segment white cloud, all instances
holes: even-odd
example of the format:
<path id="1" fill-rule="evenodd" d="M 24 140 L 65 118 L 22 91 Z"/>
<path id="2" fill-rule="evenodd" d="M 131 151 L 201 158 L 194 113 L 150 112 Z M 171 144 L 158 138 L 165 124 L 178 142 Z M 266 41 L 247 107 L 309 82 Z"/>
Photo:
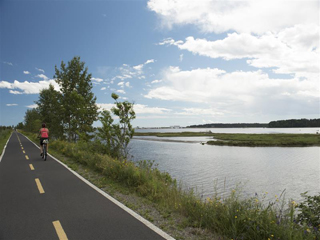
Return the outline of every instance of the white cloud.
<path id="1" fill-rule="evenodd" d="M 228 34 L 228 36 L 222 40 L 210 41 L 203 39 L 195 39 L 191 37 L 186 38 L 185 42 L 181 41 L 165 40 L 168 44 L 177 46 L 180 50 L 187 50 L 193 53 L 213 58 L 222 58 L 226 60 L 237 59 L 248 59 L 246 64 L 259 68 L 277 68 L 273 71 L 277 73 L 290 74 L 296 74 L 301 77 L 306 77 L 310 74 L 319 73 L 320 62 L 319 39 L 320 30 L 319 26 L 313 25 L 304 26 L 302 25 L 297 25 L 293 27 L 284 29 L 278 33 L 267 33 L 261 36 L 256 36 L 245 33 L 240 34 L 236 33 Z"/>
<path id="2" fill-rule="evenodd" d="M 28 71 L 23 71 L 23 73 L 27 75 L 31 73 Z"/>
<path id="3" fill-rule="evenodd" d="M 10 90 L 9 93 L 16 95 L 23 94 L 23 92 L 12 90 Z"/>
<path id="4" fill-rule="evenodd" d="M 134 109 L 135 113 L 140 115 L 141 114 L 166 114 L 171 112 L 172 110 L 166 108 L 154 107 L 149 107 L 148 105 L 138 104 L 134 104 Z M 109 111 L 113 108 L 111 107 L 115 107 L 115 104 L 101 103 L 97 103 L 98 107 L 104 110 L 109 110 Z"/>
<path id="5" fill-rule="evenodd" d="M 112 79 L 113 80 L 119 79 L 122 81 L 126 79 L 136 78 L 139 79 L 145 79 L 143 68 L 148 64 L 156 62 L 155 61 L 154 59 L 150 59 L 145 62 L 146 63 L 139 64 L 133 67 L 127 64 L 123 64 L 121 68 L 116 69 L 121 73 Z"/>
<path id="6" fill-rule="evenodd" d="M 37 108 L 39 106 L 36 104 L 31 105 L 25 106 L 28 108 Z"/>
<path id="7" fill-rule="evenodd" d="M 10 107 L 11 106 L 18 106 L 18 104 L 7 104 L 5 105 Z"/>
<path id="8" fill-rule="evenodd" d="M 0 88 L 4 88 L 11 89 L 9 92 L 12 94 L 37 94 L 43 89 L 49 88 L 50 83 L 52 85 L 53 85 L 56 90 L 59 90 L 59 87 L 55 80 L 51 79 L 52 80 L 42 80 L 38 82 L 27 82 L 29 81 L 20 82 L 16 80 L 12 83 L 5 81 L 0 81 Z"/>
<path id="9" fill-rule="evenodd" d="M 13 66 L 13 63 L 4 61 L 3 63 L 10 66 Z"/>
<path id="10" fill-rule="evenodd" d="M 269 31 L 278 31 L 286 27 L 301 24 L 318 23 L 319 15 L 319 6 L 317 0 L 304 1 L 268 0 L 225 1 L 207 0 L 192 1 L 178 0 L 149 0 L 148 4 L 148 8 L 156 13 L 160 17 L 163 27 L 171 28 L 175 25 L 186 25 L 191 24 L 196 26 L 204 32 L 211 32 L 220 33 L 230 31 L 253 33 L 263 33 Z"/>
<path id="11" fill-rule="evenodd" d="M 103 87 L 99 90 L 106 90 L 106 87 Z"/>
<path id="12" fill-rule="evenodd" d="M 35 68 L 36 70 L 41 72 L 44 73 L 46 72 L 44 70 L 39 68 Z"/>
<path id="13" fill-rule="evenodd" d="M 116 92 L 121 94 L 125 94 L 127 93 L 123 90 L 116 90 Z"/>
<path id="14" fill-rule="evenodd" d="M 137 114 L 164 114 L 170 112 L 171 112 L 171 110 L 166 108 L 154 107 L 150 107 L 146 105 L 140 104 L 134 104 L 134 110 L 136 113 Z"/>
<path id="15" fill-rule="evenodd" d="M 114 104 L 102 103 L 97 103 L 97 105 L 100 109 L 104 110 L 108 110 L 109 111 L 114 107 L 116 106 Z"/>
<path id="16" fill-rule="evenodd" d="M 159 83 L 163 81 L 161 80 L 155 80 L 150 83 L 152 84 Z"/>
<path id="17" fill-rule="evenodd" d="M 170 67 L 165 72 L 162 80 L 165 85 L 151 89 L 145 96 L 146 98 L 186 102 L 193 103 L 200 103 L 205 106 L 211 106 L 215 113 L 236 113 L 241 114 L 249 111 L 254 113 L 266 111 L 265 113 L 276 112 L 294 112 L 299 110 L 305 112 L 316 114 L 318 107 L 320 87 L 318 81 L 308 80 L 307 79 L 302 81 L 298 78 L 284 79 L 271 79 L 268 75 L 260 70 L 256 71 L 246 72 L 240 71 L 228 73 L 222 70 L 214 68 L 196 69 L 189 71 L 183 71 L 176 67 Z"/>
<path id="18" fill-rule="evenodd" d="M 44 80 L 48 80 L 48 77 L 47 76 L 43 74 L 38 74 L 40 75 L 36 75 L 36 77 L 41 78 Z"/>
<path id="19" fill-rule="evenodd" d="M 138 71 L 141 71 L 144 65 L 145 64 L 141 64 L 139 65 L 135 66 L 132 68 Z"/>
<path id="20" fill-rule="evenodd" d="M 143 64 L 146 65 L 150 63 L 154 63 L 156 61 L 153 59 L 149 59 L 151 60 L 148 60 Z"/>
<path id="21" fill-rule="evenodd" d="M 99 83 L 103 81 L 104 80 L 100 78 L 96 78 L 92 77 L 91 80 L 92 81 Z"/>
<path id="22" fill-rule="evenodd" d="M 125 85 L 126 87 L 130 87 L 130 82 L 126 82 Z"/>
<path id="23" fill-rule="evenodd" d="M 225 111 L 218 110 L 213 108 L 185 108 L 184 107 L 183 112 L 178 112 L 177 115 L 195 116 L 199 115 L 204 116 L 204 115 L 215 116 L 220 116 L 225 114 Z"/>
<path id="24" fill-rule="evenodd" d="M 183 60 L 184 55 L 182 54 L 180 54 L 179 59 L 180 62 L 184 61 Z"/>

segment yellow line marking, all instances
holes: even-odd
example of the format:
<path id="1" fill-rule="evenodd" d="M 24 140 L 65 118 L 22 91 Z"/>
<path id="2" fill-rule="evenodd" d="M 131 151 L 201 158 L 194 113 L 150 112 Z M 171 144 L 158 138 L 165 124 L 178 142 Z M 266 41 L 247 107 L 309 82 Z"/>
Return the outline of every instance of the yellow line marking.
<path id="1" fill-rule="evenodd" d="M 33 170 L 34 170 L 34 168 L 32 164 L 29 164 L 30 169 Z"/>
<path id="2" fill-rule="evenodd" d="M 60 240 L 68 240 L 67 236 L 64 231 L 60 222 L 61 221 L 56 220 L 58 221 L 54 221 L 53 224 L 58 236 Z"/>
<path id="3" fill-rule="evenodd" d="M 29 159 L 29 158 L 26 154 L 25 157 L 28 161 Z"/>
<path id="4" fill-rule="evenodd" d="M 25 151 L 23 150 L 24 155 L 25 153 Z"/>
<path id="5" fill-rule="evenodd" d="M 22 150 L 25 148 L 21 147 Z"/>
<path id="6" fill-rule="evenodd" d="M 35 181 L 37 185 L 38 189 L 40 193 L 41 194 L 45 193 L 43 188 L 41 184 L 39 179 L 37 178 L 36 177 Z"/>

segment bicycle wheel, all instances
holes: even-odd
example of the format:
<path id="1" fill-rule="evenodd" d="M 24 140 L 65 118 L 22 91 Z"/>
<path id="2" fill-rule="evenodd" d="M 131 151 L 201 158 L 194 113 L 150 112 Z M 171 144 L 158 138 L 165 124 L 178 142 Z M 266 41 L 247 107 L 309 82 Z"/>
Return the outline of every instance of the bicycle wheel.
<path id="1" fill-rule="evenodd" d="M 46 161 L 47 155 L 47 144 L 43 144 L 43 157 L 44 161 Z"/>

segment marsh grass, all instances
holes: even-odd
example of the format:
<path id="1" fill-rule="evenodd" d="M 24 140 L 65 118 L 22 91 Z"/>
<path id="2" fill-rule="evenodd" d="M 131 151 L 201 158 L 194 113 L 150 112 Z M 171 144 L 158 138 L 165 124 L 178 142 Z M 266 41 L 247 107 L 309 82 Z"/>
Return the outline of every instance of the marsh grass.
<path id="1" fill-rule="evenodd" d="M 0 129 L 0 155 L 1 155 L 5 145 L 6 145 L 6 143 L 12 132 L 12 129 Z"/>
<path id="2" fill-rule="evenodd" d="M 216 193 L 210 198 L 203 199 L 191 189 L 187 190 L 183 189 L 168 173 L 161 172 L 149 161 L 140 161 L 138 164 L 130 161 L 119 161 L 108 156 L 97 153 L 94 144 L 82 143 L 71 143 L 60 141 L 54 141 L 50 143 L 50 148 L 66 156 L 79 164 L 84 165 L 104 175 L 108 179 L 116 182 L 126 186 L 139 195 L 153 202 L 161 209 L 167 209 L 167 212 L 173 211 L 186 217 L 188 221 L 184 222 L 184 226 L 190 226 L 209 230 L 224 238 L 233 239 L 288 239 L 292 240 L 309 239 L 318 239 L 318 230 L 311 229 L 308 225 L 300 223 L 296 220 L 297 210 L 296 212 L 297 204 L 291 200 L 287 202 L 283 196 L 277 197 L 276 195 L 273 202 L 264 203 L 265 196 L 260 197 L 257 195 L 250 198 L 242 196 L 242 191 L 238 188 L 231 191 L 229 195 L 222 197 Z"/>

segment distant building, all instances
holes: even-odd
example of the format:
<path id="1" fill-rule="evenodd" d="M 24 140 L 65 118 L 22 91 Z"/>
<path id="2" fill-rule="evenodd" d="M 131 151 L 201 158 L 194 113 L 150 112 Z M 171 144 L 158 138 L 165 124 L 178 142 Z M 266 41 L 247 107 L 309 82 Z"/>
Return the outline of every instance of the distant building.
<path id="1" fill-rule="evenodd" d="M 177 129 L 182 128 L 178 125 L 173 125 L 175 126 L 171 126 L 169 127 L 173 129 Z"/>

